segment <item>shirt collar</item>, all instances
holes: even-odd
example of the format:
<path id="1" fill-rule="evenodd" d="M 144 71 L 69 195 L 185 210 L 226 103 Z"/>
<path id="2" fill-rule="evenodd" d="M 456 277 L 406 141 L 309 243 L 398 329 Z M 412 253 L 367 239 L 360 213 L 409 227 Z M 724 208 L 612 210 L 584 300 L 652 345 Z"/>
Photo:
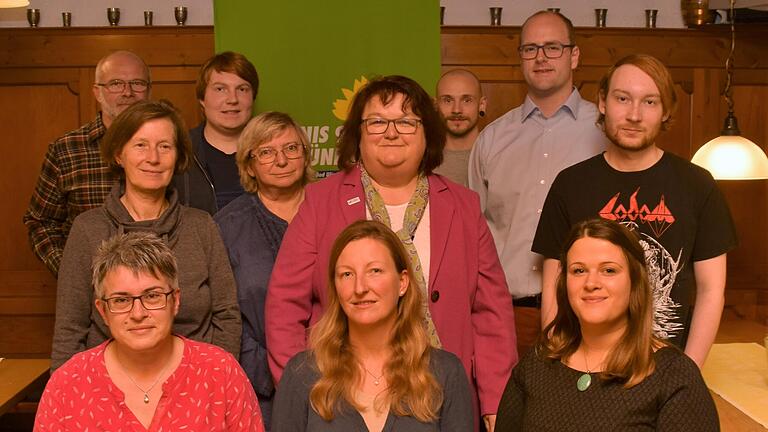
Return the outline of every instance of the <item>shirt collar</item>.
<path id="1" fill-rule="evenodd" d="M 574 119 L 578 119 L 578 115 L 581 98 L 579 91 L 574 87 L 572 92 L 568 98 L 560 108 L 558 111 L 563 110 L 569 113 Z M 539 110 L 538 106 L 531 100 L 529 96 L 526 96 L 525 100 L 522 106 L 521 113 L 522 116 L 521 121 L 523 122 L 528 119 L 531 115 Z"/>

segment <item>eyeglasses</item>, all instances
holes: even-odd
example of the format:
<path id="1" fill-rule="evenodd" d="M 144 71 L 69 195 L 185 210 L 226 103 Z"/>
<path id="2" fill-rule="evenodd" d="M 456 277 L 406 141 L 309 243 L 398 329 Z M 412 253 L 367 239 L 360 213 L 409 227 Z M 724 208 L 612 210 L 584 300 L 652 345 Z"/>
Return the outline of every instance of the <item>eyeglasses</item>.
<path id="1" fill-rule="evenodd" d="M 565 48 L 573 48 L 575 44 L 548 43 L 543 45 L 529 44 L 522 45 L 517 49 L 522 59 L 529 60 L 536 58 L 540 49 L 543 51 L 545 57 L 551 59 L 556 59 L 562 57 Z"/>
<path id="2" fill-rule="evenodd" d="M 110 312 L 115 313 L 124 313 L 129 312 L 133 309 L 136 299 L 139 299 L 143 307 L 147 310 L 152 310 L 163 309 L 167 304 L 167 297 L 172 294 L 174 290 L 168 292 L 150 291 L 138 296 L 118 296 L 102 299 L 107 305 Z"/>
<path id="3" fill-rule="evenodd" d="M 274 162 L 277 156 L 278 151 L 282 152 L 285 157 L 292 160 L 301 158 L 304 153 L 304 146 L 299 143 L 292 142 L 283 145 L 281 149 L 277 149 L 272 147 L 264 147 L 258 148 L 250 153 L 249 157 L 252 159 L 256 159 L 262 164 L 268 164 Z"/>
<path id="4" fill-rule="evenodd" d="M 381 118 L 370 118 L 362 120 L 368 134 L 384 134 L 388 129 L 390 123 L 393 123 L 396 131 L 400 134 L 415 134 L 421 121 L 422 120 L 417 119 L 403 118 L 392 120 Z"/>
<path id="5" fill-rule="evenodd" d="M 108 92 L 113 93 L 122 93 L 126 89 L 126 85 L 130 85 L 130 89 L 134 92 L 140 93 L 145 91 L 149 88 L 150 84 L 147 80 L 132 80 L 128 81 L 120 80 L 115 79 L 117 80 L 112 80 L 106 83 L 96 83 L 97 86 L 104 87 Z"/>

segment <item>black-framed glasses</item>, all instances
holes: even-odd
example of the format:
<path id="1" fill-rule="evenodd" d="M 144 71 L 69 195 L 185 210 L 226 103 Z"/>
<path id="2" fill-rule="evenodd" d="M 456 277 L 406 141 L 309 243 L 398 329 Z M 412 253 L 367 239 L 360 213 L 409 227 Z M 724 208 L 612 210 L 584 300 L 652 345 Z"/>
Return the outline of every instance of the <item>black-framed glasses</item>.
<path id="1" fill-rule="evenodd" d="M 283 145 L 279 150 L 272 147 L 261 147 L 250 152 L 250 158 L 258 160 L 262 164 L 268 164 L 274 162 L 278 152 L 282 152 L 287 159 L 300 159 L 304 154 L 304 147 L 302 144 L 295 142 L 291 142 Z"/>
<path id="2" fill-rule="evenodd" d="M 127 81 L 117 79 L 108 81 L 107 83 L 96 83 L 97 86 L 104 87 L 109 93 L 122 93 L 126 89 L 126 85 L 129 85 L 131 90 L 138 93 L 145 92 L 149 88 L 150 84 L 148 81 L 139 79 Z"/>
<path id="3" fill-rule="evenodd" d="M 562 57 L 565 48 L 572 48 L 576 45 L 574 44 L 548 43 L 543 45 L 531 44 L 527 44 L 521 45 L 518 49 L 521 58 L 527 60 L 535 59 L 538 55 L 538 51 L 541 50 L 546 58 L 555 59 Z"/>
<path id="4" fill-rule="evenodd" d="M 163 309 L 167 304 L 167 297 L 175 291 L 173 290 L 167 292 L 151 291 L 138 296 L 115 296 L 108 298 L 101 298 L 107 305 L 110 312 L 115 313 L 124 313 L 129 312 L 133 309 L 136 299 L 139 299 L 145 310 L 154 310 Z"/>
<path id="5" fill-rule="evenodd" d="M 415 134 L 421 121 L 420 119 L 403 118 L 392 120 L 381 118 L 369 118 L 363 120 L 366 130 L 370 134 L 384 134 L 388 129 L 390 123 L 394 124 L 395 130 L 400 134 Z"/>

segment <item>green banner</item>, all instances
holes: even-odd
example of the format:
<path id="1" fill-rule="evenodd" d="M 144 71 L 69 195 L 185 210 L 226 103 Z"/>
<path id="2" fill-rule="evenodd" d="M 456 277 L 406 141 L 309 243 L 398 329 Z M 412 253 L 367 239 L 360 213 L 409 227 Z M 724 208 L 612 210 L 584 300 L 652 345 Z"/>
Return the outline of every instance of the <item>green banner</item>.
<path id="1" fill-rule="evenodd" d="M 361 84 L 378 75 L 400 74 L 413 78 L 432 94 L 440 72 L 439 0 L 391 0 L 383 1 L 361 0 L 299 0 L 277 1 L 249 0 L 216 0 L 214 4 L 215 44 L 217 52 L 230 50 L 242 53 L 254 63 L 260 75 L 260 86 L 255 108 L 257 112 L 275 110 L 287 112 L 304 126 L 312 144 L 311 158 L 313 166 L 320 172 L 336 170 L 335 138 L 342 123 L 351 97 Z"/>

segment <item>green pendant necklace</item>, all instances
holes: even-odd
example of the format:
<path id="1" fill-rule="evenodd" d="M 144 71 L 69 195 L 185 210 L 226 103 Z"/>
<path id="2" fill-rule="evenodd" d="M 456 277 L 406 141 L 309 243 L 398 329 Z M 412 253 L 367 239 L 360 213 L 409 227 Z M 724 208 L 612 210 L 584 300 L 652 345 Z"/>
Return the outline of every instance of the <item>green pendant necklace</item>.
<path id="1" fill-rule="evenodd" d="M 586 346 L 584 348 L 584 355 L 585 365 L 587 369 L 586 373 L 584 373 L 578 378 L 577 383 L 577 389 L 582 392 L 586 391 L 590 387 L 592 379 L 587 359 Z"/>

